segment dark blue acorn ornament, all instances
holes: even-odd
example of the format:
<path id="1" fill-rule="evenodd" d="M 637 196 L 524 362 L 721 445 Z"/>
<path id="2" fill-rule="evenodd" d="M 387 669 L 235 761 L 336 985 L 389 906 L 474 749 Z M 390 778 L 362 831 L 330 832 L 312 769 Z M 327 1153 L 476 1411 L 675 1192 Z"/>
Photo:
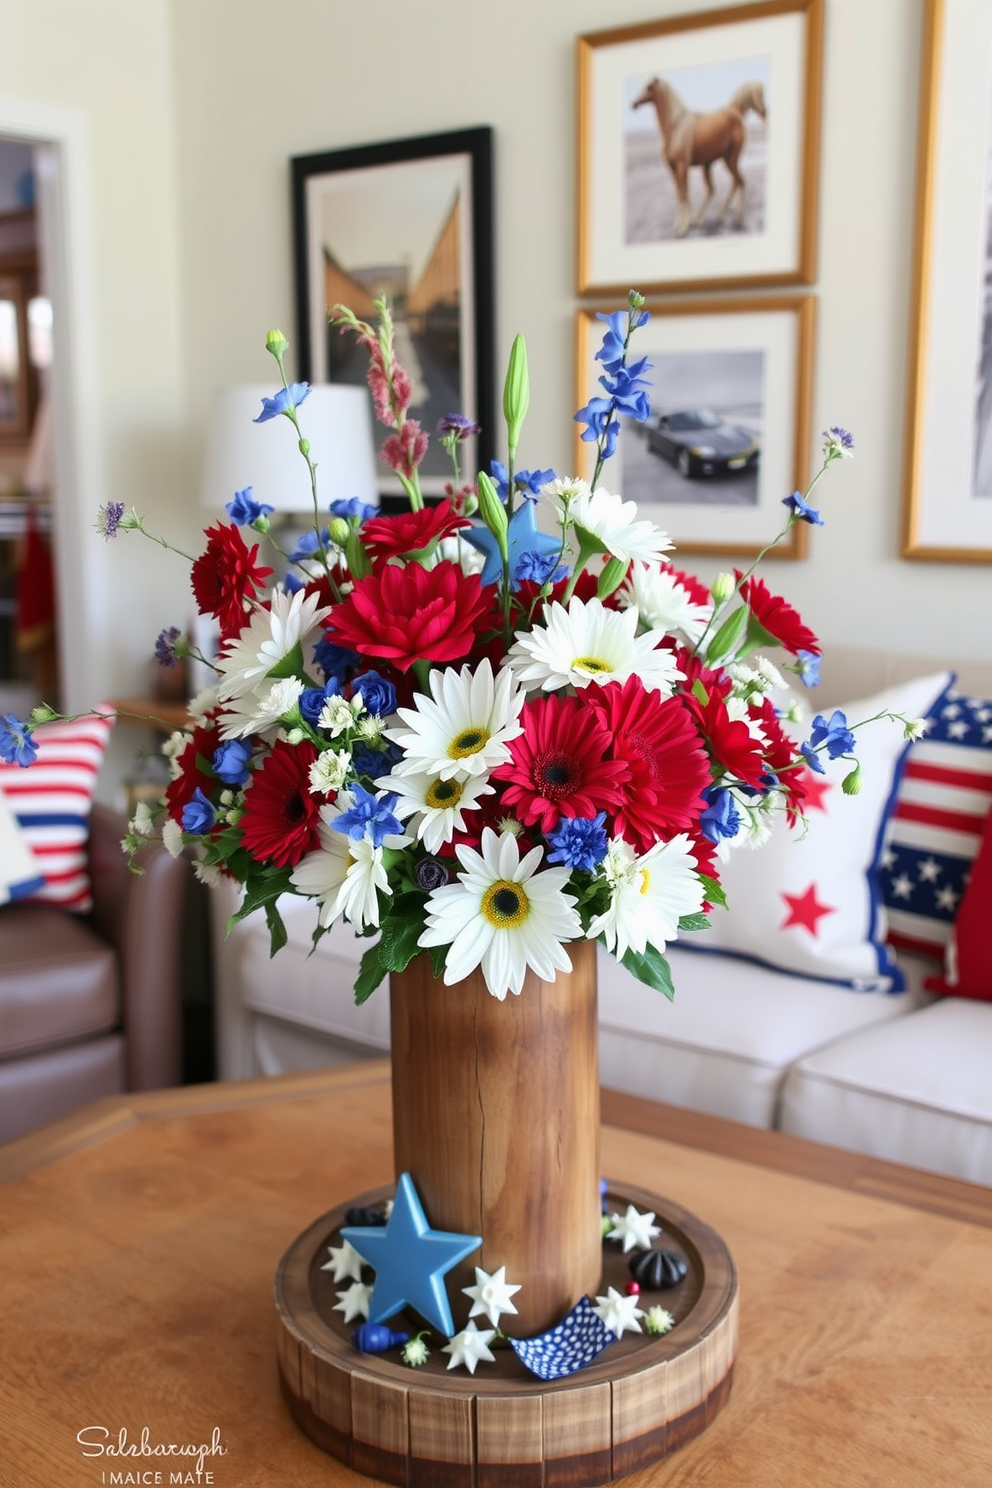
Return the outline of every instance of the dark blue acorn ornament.
<path id="1" fill-rule="evenodd" d="M 346 1211 L 345 1223 L 349 1226 L 384 1226 L 386 1222 L 386 1216 L 384 1210 L 376 1208 L 353 1206 Z"/>
<path id="2" fill-rule="evenodd" d="M 687 1264 L 683 1258 L 674 1252 L 666 1250 L 640 1250 L 629 1259 L 628 1266 L 632 1275 L 641 1286 L 649 1290 L 659 1290 L 671 1288 L 679 1284 L 687 1274 Z"/>
<path id="3" fill-rule="evenodd" d="M 381 1353 L 391 1348 L 402 1346 L 409 1341 L 410 1335 L 406 1332 L 396 1332 L 383 1324 L 367 1322 L 355 1329 L 352 1335 L 353 1344 L 358 1351 L 365 1353 Z"/>

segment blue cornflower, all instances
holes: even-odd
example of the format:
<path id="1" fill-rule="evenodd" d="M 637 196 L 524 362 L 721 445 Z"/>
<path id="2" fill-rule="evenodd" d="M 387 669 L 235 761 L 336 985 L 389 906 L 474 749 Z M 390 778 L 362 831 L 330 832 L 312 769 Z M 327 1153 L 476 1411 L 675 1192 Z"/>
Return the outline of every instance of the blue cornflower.
<path id="1" fill-rule="evenodd" d="M 181 821 L 183 830 L 192 835 L 202 835 L 211 830 L 214 825 L 216 817 L 215 809 L 200 787 L 196 787 L 192 797 L 183 809 Z"/>
<path id="2" fill-rule="evenodd" d="M 163 628 L 156 639 L 154 650 L 155 656 L 160 665 L 171 667 L 176 665 L 180 656 L 176 643 L 182 639 L 182 634 L 178 626 Z M 185 647 L 180 654 L 186 655 Z"/>
<path id="3" fill-rule="evenodd" d="M 838 458 L 852 458 L 854 451 L 854 440 L 852 434 L 841 426 L 832 426 L 822 434 L 824 442 L 823 448 L 825 456 L 828 460 Z"/>
<path id="4" fill-rule="evenodd" d="M 252 421 L 258 423 L 268 421 L 281 414 L 286 414 L 290 408 L 297 408 L 309 394 L 310 386 L 305 381 L 279 389 L 272 398 L 262 397 L 262 412 Z"/>
<path id="5" fill-rule="evenodd" d="M 804 686 L 809 687 L 818 685 L 820 680 L 819 672 L 822 658 L 818 654 L 800 649 L 796 654 L 798 664 L 798 675 Z"/>
<path id="6" fill-rule="evenodd" d="M 702 793 L 709 804 L 701 814 L 700 823 L 704 835 L 714 843 L 733 838 L 737 835 L 741 825 L 741 816 L 732 793 L 729 789 L 713 785 Z"/>
<path id="7" fill-rule="evenodd" d="M 641 374 L 650 365 L 642 358 L 638 363 L 628 367 L 621 366 L 611 377 L 600 377 L 600 383 L 610 395 L 616 412 L 639 422 L 645 421 L 650 415 L 649 383 Z"/>
<path id="8" fill-rule="evenodd" d="M 464 415 L 452 413 L 444 416 L 437 422 L 437 432 L 442 435 L 456 435 L 459 443 L 481 432 L 481 425 Z"/>
<path id="9" fill-rule="evenodd" d="M 324 673 L 328 680 L 333 679 L 338 685 L 335 690 L 340 690 L 340 686 L 346 680 L 348 672 L 360 663 L 360 657 L 358 653 L 323 638 L 314 647 L 314 660 Z"/>
<path id="10" fill-rule="evenodd" d="M 782 503 L 788 507 L 802 520 L 814 525 L 823 525 L 823 519 L 818 509 L 813 508 L 800 491 L 795 491 L 789 496 L 783 499 Z"/>
<path id="11" fill-rule="evenodd" d="M 346 519 L 357 518 L 362 522 L 378 514 L 379 510 L 377 506 L 366 503 L 357 498 L 335 500 L 330 503 L 329 511 L 332 516 Z"/>
<path id="12" fill-rule="evenodd" d="M 604 439 L 604 458 L 610 458 L 615 450 L 619 434 L 619 421 L 615 415 L 613 399 L 594 396 L 586 406 L 575 413 L 573 421 L 587 424 L 580 437 L 584 441 L 589 442 Z"/>
<path id="13" fill-rule="evenodd" d="M 285 592 L 291 594 L 297 592 L 305 587 L 304 581 L 291 572 L 287 572 L 283 581 L 283 588 Z"/>
<path id="14" fill-rule="evenodd" d="M 334 829 L 347 834 L 353 840 L 358 841 L 368 837 L 374 847 L 380 847 L 386 835 L 402 835 L 403 829 L 402 824 L 392 812 L 398 798 L 396 793 L 388 793 L 379 798 L 374 797 L 357 783 L 349 789 L 354 804 L 347 810 L 341 813 L 331 824 Z"/>
<path id="15" fill-rule="evenodd" d="M 552 469 L 544 470 L 518 470 L 514 472 L 514 490 L 528 496 L 538 497 L 543 486 L 556 479 L 556 472 Z M 502 462 L 493 458 L 490 463 L 490 473 L 501 500 L 506 501 L 508 492 L 508 467 Z"/>
<path id="16" fill-rule="evenodd" d="M 13 714 L 5 714 L 0 719 L 0 758 L 7 764 L 16 764 L 25 768 L 32 764 L 38 753 L 38 747 L 33 740 L 28 724 L 21 721 Z"/>
<path id="17" fill-rule="evenodd" d="M 330 535 L 328 529 L 323 528 L 319 540 L 315 530 L 309 530 L 300 537 L 294 550 L 289 556 L 289 562 L 301 562 L 313 556 L 319 546 L 327 547 L 330 543 Z"/>
<path id="18" fill-rule="evenodd" d="M 568 568 L 555 562 L 559 554 L 533 551 L 525 551 L 514 568 L 512 577 L 515 586 L 528 581 L 542 586 L 547 582 L 556 583 L 567 576 L 569 572 Z"/>
<path id="19" fill-rule="evenodd" d="M 561 543 L 560 538 L 537 530 L 533 503 L 526 499 L 517 509 L 509 521 L 507 533 L 511 587 L 519 587 L 518 566 L 525 553 L 539 556 L 545 554 L 555 558 L 560 555 Z M 496 539 L 488 529 L 478 525 L 463 531 L 460 536 L 471 546 L 486 555 L 481 577 L 483 585 L 497 582 L 503 573 L 502 559 Z"/>
<path id="20" fill-rule="evenodd" d="M 270 505 L 258 502 L 253 498 L 252 493 L 253 488 L 249 486 L 240 491 L 236 492 L 232 501 L 227 504 L 225 509 L 234 524 L 241 526 L 249 525 L 261 517 L 267 516 L 273 512 L 274 508 Z"/>
<path id="21" fill-rule="evenodd" d="M 125 510 L 123 502 L 109 501 L 98 509 L 96 531 L 106 539 L 111 539 L 115 537 Z"/>
<path id="22" fill-rule="evenodd" d="M 227 785 L 233 787 L 241 787 L 247 782 L 249 774 L 248 765 L 251 755 L 251 746 L 246 739 L 233 739 L 224 742 L 215 750 L 212 760 L 212 771 Z"/>
<path id="23" fill-rule="evenodd" d="M 397 706 L 397 697 L 396 690 L 392 682 L 384 678 L 376 670 L 369 670 L 353 678 L 353 690 L 361 695 L 368 714 L 386 716 L 394 712 Z"/>
<path id="24" fill-rule="evenodd" d="M 601 348 L 595 355 L 595 359 L 601 361 L 608 372 L 612 372 L 623 365 L 625 341 L 627 337 L 628 327 L 632 331 L 647 323 L 650 318 L 648 311 L 630 313 L 624 309 L 610 313 L 597 313 L 596 318 L 605 323 L 607 327 Z"/>
<path id="25" fill-rule="evenodd" d="M 854 752 L 855 742 L 852 731 L 848 728 L 845 714 L 840 710 L 834 710 L 828 721 L 819 713 L 813 719 L 810 738 L 799 747 L 809 766 L 819 773 L 825 773 L 818 757 L 824 747 L 829 758 L 834 759 Z"/>
<path id="26" fill-rule="evenodd" d="M 604 827 L 605 812 L 601 811 L 593 818 L 561 818 L 558 825 L 547 839 L 553 850 L 547 857 L 547 862 L 564 864 L 572 868 L 591 872 L 605 857 L 607 852 L 607 835 Z"/>

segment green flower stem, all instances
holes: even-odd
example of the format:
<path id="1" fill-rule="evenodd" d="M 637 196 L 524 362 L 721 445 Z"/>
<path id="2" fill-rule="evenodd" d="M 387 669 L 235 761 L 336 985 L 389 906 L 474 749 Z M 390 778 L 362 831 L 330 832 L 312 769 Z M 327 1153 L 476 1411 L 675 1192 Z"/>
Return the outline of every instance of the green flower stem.
<path id="1" fill-rule="evenodd" d="M 597 543 L 592 543 L 586 538 L 580 538 L 579 550 L 572 573 L 562 597 L 561 603 L 566 606 L 573 595 L 576 585 L 590 558 L 596 553 L 601 551 L 601 546 Z"/>
<path id="2" fill-rule="evenodd" d="M 132 530 L 138 530 L 144 536 L 165 549 L 175 553 L 191 564 L 196 561 L 193 557 L 160 535 L 149 530 L 145 525 L 144 518 L 140 518 L 133 526 Z"/>
<path id="3" fill-rule="evenodd" d="M 427 696 L 431 695 L 429 679 L 431 668 L 430 662 L 424 658 L 418 658 L 413 661 L 412 667 L 421 690 Z"/>

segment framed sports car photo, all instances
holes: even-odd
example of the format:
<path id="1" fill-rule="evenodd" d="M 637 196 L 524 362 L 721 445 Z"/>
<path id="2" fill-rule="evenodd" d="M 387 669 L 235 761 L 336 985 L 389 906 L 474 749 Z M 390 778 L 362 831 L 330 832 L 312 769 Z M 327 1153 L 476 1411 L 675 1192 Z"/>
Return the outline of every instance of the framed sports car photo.
<path id="1" fill-rule="evenodd" d="M 624 419 L 616 454 L 603 470 L 602 485 L 636 503 L 671 537 L 679 551 L 754 558 L 787 524 L 783 502 L 793 491 L 805 489 L 809 477 L 811 391 L 815 301 L 811 296 L 788 295 L 772 298 L 649 304 L 650 320 L 635 333 L 634 355 L 650 359 L 651 414 L 644 424 Z M 596 316 L 608 311 L 588 307 L 577 315 L 577 407 L 599 391 L 589 370 L 601 330 Z M 803 558 L 809 526 L 800 521 L 770 557 Z M 575 472 L 587 479 L 592 471 L 591 444 L 583 443 L 576 425 Z"/>

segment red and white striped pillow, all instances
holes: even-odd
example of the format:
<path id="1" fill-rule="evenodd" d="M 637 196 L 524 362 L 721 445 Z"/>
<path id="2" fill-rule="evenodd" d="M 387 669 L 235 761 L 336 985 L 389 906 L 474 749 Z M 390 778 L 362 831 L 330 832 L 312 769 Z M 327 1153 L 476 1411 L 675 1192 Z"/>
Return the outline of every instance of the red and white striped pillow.
<path id="1" fill-rule="evenodd" d="M 110 704 L 102 704 L 96 713 L 68 722 L 56 722 L 36 728 L 32 737 L 38 748 L 37 758 L 26 768 L 0 761 L 0 788 L 44 877 L 44 886 L 27 897 L 79 913 L 89 913 L 93 904 L 87 861 L 89 819 L 95 787 L 115 715 Z"/>
<path id="2" fill-rule="evenodd" d="M 982 836 L 992 801 L 992 701 L 961 695 L 951 689 L 937 701 L 929 715 L 926 735 L 911 746 L 887 830 L 879 872 L 888 913 L 888 941 L 897 947 L 942 959 Z"/>

